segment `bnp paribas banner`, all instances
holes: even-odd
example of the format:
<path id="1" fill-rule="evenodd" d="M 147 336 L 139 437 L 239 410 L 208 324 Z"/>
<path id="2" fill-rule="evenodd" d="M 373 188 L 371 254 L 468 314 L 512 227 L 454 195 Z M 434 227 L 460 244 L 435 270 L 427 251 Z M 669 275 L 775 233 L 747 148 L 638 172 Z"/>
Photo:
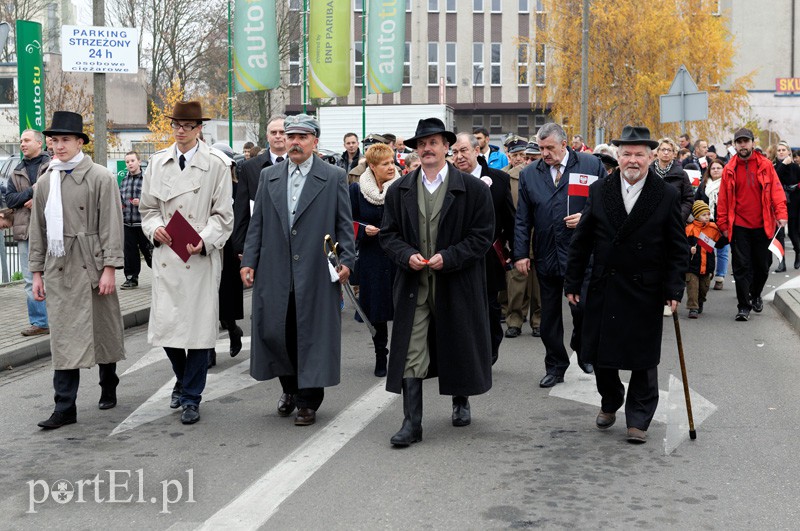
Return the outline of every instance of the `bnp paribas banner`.
<path id="1" fill-rule="evenodd" d="M 267 90 L 277 87 L 280 82 L 280 70 L 276 18 L 276 0 L 239 0 L 235 3 L 234 24 L 234 65 L 235 91 L 242 92 Z"/>
<path id="2" fill-rule="evenodd" d="M 405 40 L 405 24 L 406 18 L 405 3 L 400 1 L 370 0 L 368 6 L 368 30 L 367 57 L 369 92 L 374 93 L 389 93 L 398 92 L 402 88 Z"/>
<path id="3" fill-rule="evenodd" d="M 309 6 L 308 52 L 310 72 L 310 98 L 328 98 L 348 95 L 352 84 L 350 72 L 352 67 L 350 56 L 351 46 L 351 24 L 352 14 L 350 2 L 338 0 L 310 0 Z"/>
<path id="4" fill-rule="evenodd" d="M 18 62 L 18 94 L 20 118 L 19 125 L 21 134 L 25 129 L 43 130 L 45 126 L 44 76 L 42 42 L 42 27 L 40 23 L 29 21 L 16 20 L 16 46 Z"/>

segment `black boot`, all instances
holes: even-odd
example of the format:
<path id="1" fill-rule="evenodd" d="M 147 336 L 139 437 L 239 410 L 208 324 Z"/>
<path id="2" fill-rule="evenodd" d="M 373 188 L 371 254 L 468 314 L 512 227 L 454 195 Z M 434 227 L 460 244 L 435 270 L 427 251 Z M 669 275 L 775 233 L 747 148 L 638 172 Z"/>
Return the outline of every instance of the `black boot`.
<path id="1" fill-rule="evenodd" d="M 786 265 L 785 258 L 783 258 L 780 262 L 778 268 L 773 272 L 777 273 L 781 273 L 786 271 Z"/>
<path id="2" fill-rule="evenodd" d="M 392 437 L 390 441 L 393 446 L 405 447 L 411 444 L 422 440 L 422 384 L 423 380 L 419 378 L 404 378 L 402 382 L 402 388 L 404 416 L 404 420 L 401 429 Z"/>
<path id="3" fill-rule="evenodd" d="M 117 400 L 116 389 L 119 383 L 119 378 L 116 374 L 116 363 L 99 364 L 99 374 L 100 378 L 101 394 L 98 405 L 99 409 L 104 410 L 114 408 L 117 404 Z"/>
<path id="4" fill-rule="evenodd" d="M 376 356 L 376 362 L 374 372 L 375 377 L 385 377 L 387 374 L 387 361 L 388 349 L 381 349 L 380 351 L 376 348 L 375 358 Z"/>
<path id="5" fill-rule="evenodd" d="M 233 321 L 231 326 L 227 328 L 229 332 L 230 344 L 230 356 L 234 357 L 238 355 L 242 348 L 242 344 L 243 330 Z"/>
<path id="6" fill-rule="evenodd" d="M 471 422 L 471 416 L 470 405 L 466 396 L 452 396 L 452 403 L 453 408 L 452 417 L 452 425 L 456 427 L 461 427 L 468 426 Z"/>
<path id="7" fill-rule="evenodd" d="M 796 254 L 794 262 L 794 269 L 800 269 L 800 251 L 797 251 Z"/>
<path id="8" fill-rule="evenodd" d="M 216 351 L 213 349 L 211 349 L 209 354 L 208 357 L 208 363 L 207 367 L 210 368 L 216 366 Z"/>
<path id="9" fill-rule="evenodd" d="M 172 409 L 176 409 L 180 407 L 180 400 L 183 390 L 181 382 L 177 382 L 174 386 L 171 394 L 171 398 L 169 407 Z"/>

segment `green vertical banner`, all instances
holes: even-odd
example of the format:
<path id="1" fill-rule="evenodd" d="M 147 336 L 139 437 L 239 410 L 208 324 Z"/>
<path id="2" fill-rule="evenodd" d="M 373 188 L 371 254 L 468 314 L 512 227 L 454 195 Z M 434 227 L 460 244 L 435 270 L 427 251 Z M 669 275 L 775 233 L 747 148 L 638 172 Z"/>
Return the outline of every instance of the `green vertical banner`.
<path id="1" fill-rule="evenodd" d="M 368 13 L 367 70 L 369 89 L 370 93 L 391 93 L 400 91 L 402 87 L 406 28 L 405 3 L 400 0 L 369 0 Z"/>
<path id="2" fill-rule="evenodd" d="M 351 22 L 352 14 L 350 2 L 338 0 L 310 0 L 309 6 L 308 52 L 310 72 L 310 98 L 328 98 L 348 95 L 352 86 L 351 75 L 352 64 L 350 59 L 351 45 Z"/>
<path id="3" fill-rule="evenodd" d="M 122 180 L 124 179 L 128 172 L 127 167 L 125 160 L 118 160 L 116 164 L 116 175 L 118 183 L 118 186 L 121 185 Z"/>
<path id="4" fill-rule="evenodd" d="M 16 46 L 18 62 L 18 95 L 20 118 L 19 123 L 20 133 L 26 129 L 44 130 L 45 124 L 44 75 L 42 41 L 42 25 L 36 22 L 16 20 Z"/>
<path id="5" fill-rule="evenodd" d="M 235 4 L 234 21 L 234 72 L 236 92 L 246 92 L 272 89 L 280 85 L 280 71 L 276 17 L 276 0 L 237 0 Z"/>

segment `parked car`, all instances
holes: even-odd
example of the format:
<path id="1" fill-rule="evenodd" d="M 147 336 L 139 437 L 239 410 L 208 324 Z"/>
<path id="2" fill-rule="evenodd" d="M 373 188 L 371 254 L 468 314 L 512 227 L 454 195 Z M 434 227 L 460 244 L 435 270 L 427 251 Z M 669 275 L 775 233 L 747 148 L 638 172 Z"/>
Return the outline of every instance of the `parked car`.
<path id="1" fill-rule="evenodd" d="M 7 185 L 14 168 L 20 163 L 20 155 L 14 155 L 0 162 L 0 207 L 6 207 L 5 199 L 5 195 L 7 191 Z"/>

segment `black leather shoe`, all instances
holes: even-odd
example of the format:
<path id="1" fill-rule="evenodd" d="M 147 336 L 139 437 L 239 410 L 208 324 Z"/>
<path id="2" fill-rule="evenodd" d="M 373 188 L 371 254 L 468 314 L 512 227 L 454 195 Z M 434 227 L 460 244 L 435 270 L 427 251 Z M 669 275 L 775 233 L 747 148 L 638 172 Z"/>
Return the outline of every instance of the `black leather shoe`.
<path id="1" fill-rule="evenodd" d="M 785 259 L 786 258 L 782 259 L 777 268 L 774 272 L 777 273 L 781 273 L 786 271 L 786 264 Z"/>
<path id="2" fill-rule="evenodd" d="M 52 413 L 49 419 L 39 422 L 38 426 L 44 429 L 56 429 L 63 426 L 76 423 L 76 412 L 59 412 L 57 411 Z"/>
<path id="3" fill-rule="evenodd" d="M 230 344 L 230 356 L 234 357 L 238 355 L 242 348 L 242 344 L 243 330 L 239 326 L 235 326 L 234 330 L 229 330 Z"/>
<path id="4" fill-rule="evenodd" d="M 757 313 L 758 313 L 762 312 L 763 308 L 763 301 L 761 297 L 757 296 L 758 297 L 754 297 L 751 301 L 752 309 Z"/>
<path id="5" fill-rule="evenodd" d="M 183 411 L 181 415 L 181 422 L 184 424 L 193 424 L 197 422 L 200 418 L 198 406 L 189 404 L 189 405 L 184 406 Z"/>
<path id="6" fill-rule="evenodd" d="M 540 327 L 533 327 L 531 336 L 532 335 L 534 337 L 541 337 L 541 334 Z"/>
<path id="7" fill-rule="evenodd" d="M 316 418 L 316 413 L 313 409 L 307 408 L 299 408 L 297 412 L 296 417 L 294 423 L 297 426 L 305 426 L 314 425 Z"/>
<path id="8" fill-rule="evenodd" d="M 456 427 L 461 427 L 468 426 L 471 422 L 471 416 L 470 405 L 468 401 L 468 397 L 462 396 L 453 396 L 452 403 L 453 410 L 452 415 L 452 425 Z"/>
<path id="9" fill-rule="evenodd" d="M 748 321 L 749 319 L 750 311 L 745 309 L 740 309 L 736 315 L 734 320 L 741 322 Z"/>
<path id="10" fill-rule="evenodd" d="M 280 398 L 278 404 L 277 411 L 280 417 L 287 417 L 293 412 L 296 406 L 293 394 L 283 393 Z"/>
<path id="11" fill-rule="evenodd" d="M 178 382 L 175 385 L 171 394 L 171 400 L 169 406 L 172 409 L 176 409 L 180 407 L 180 400 L 182 393 L 183 389 L 182 388 L 182 384 Z"/>
<path id="12" fill-rule="evenodd" d="M 796 255 L 794 262 L 794 269 L 800 269 L 800 252 L 797 252 Z"/>
<path id="13" fill-rule="evenodd" d="M 596 425 L 599 429 L 604 430 L 610 428 L 615 423 L 616 417 L 615 413 L 606 413 L 601 410 L 596 419 Z"/>
<path id="14" fill-rule="evenodd" d="M 593 369 L 593 365 L 590 363 L 586 363 L 579 361 L 578 360 L 578 364 L 582 371 L 587 374 L 593 374 L 594 370 Z"/>
<path id="15" fill-rule="evenodd" d="M 505 333 L 505 337 L 508 338 L 514 338 L 518 337 L 521 333 L 521 328 L 519 327 L 509 326 L 506 331 Z"/>
<path id="16" fill-rule="evenodd" d="M 114 393 L 102 394 L 97 407 L 101 410 L 105 410 L 114 408 L 117 405 L 116 394 L 114 391 Z"/>
<path id="17" fill-rule="evenodd" d="M 559 383 L 563 383 L 564 380 L 563 375 L 557 375 L 547 374 L 540 380 L 539 385 L 542 388 L 549 388 L 554 386 Z"/>

